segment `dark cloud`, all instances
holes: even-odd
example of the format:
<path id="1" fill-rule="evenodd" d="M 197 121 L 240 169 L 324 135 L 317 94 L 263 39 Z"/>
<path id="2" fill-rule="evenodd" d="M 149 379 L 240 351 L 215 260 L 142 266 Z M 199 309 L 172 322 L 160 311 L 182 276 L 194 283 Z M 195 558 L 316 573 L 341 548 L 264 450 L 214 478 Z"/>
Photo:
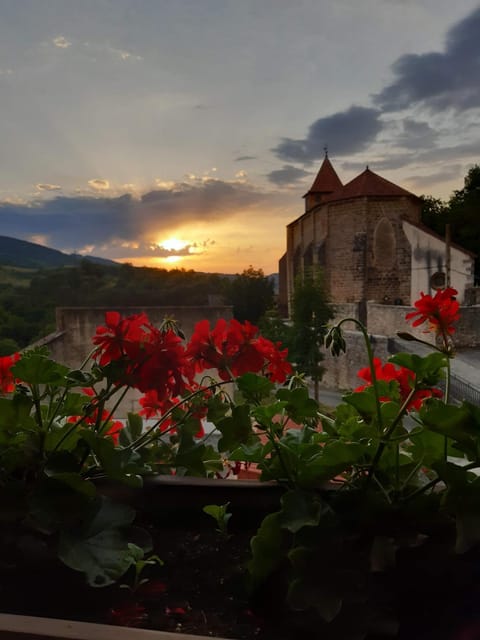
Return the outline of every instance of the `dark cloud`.
<path id="1" fill-rule="evenodd" d="M 284 165 L 281 169 L 275 170 L 266 175 L 269 181 L 279 186 L 292 185 L 296 183 L 305 177 L 311 175 L 311 173 L 291 165 Z"/>
<path id="2" fill-rule="evenodd" d="M 348 110 L 318 119 L 310 127 L 306 138 L 298 140 L 286 138 L 272 151 L 282 160 L 310 163 L 320 159 L 324 156 L 326 144 L 335 156 L 342 156 L 363 150 L 374 141 L 377 135 L 381 132 L 383 125 L 379 119 L 380 113 L 377 109 L 355 106 L 351 106 Z"/>
<path id="3" fill-rule="evenodd" d="M 425 149 L 430 148 L 435 145 L 435 143 L 438 138 L 438 134 L 428 123 L 408 118 L 405 118 L 402 123 L 403 127 L 403 131 L 396 139 L 396 145 L 409 149 Z"/>
<path id="4" fill-rule="evenodd" d="M 244 161 L 248 161 L 257 159 L 257 156 L 245 155 L 241 156 L 239 156 L 234 159 L 234 161 L 239 162 Z"/>
<path id="5" fill-rule="evenodd" d="M 430 188 L 432 186 L 439 185 L 446 182 L 449 182 L 462 176 L 462 167 L 459 163 L 448 167 L 438 172 L 423 176 L 419 175 L 414 175 L 406 178 L 406 181 L 411 184 L 418 190 Z"/>
<path id="6" fill-rule="evenodd" d="M 152 243 L 159 233 L 167 233 L 173 227 L 191 222 L 225 219 L 233 217 L 240 211 L 244 212 L 262 202 L 266 196 L 245 184 L 231 183 L 210 179 L 193 185 L 183 183 L 169 189 L 151 191 L 145 194 L 138 200 L 127 194 L 117 197 L 106 197 L 98 198 L 82 196 L 58 196 L 51 199 L 22 204 L 0 203 L 0 228 L 3 235 L 27 239 L 34 236 L 45 236 L 49 246 L 65 250 L 86 246 L 101 248 L 116 248 L 117 254 L 126 252 L 130 255 L 148 255 L 141 253 L 150 247 L 149 251 L 167 251 L 167 253 L 154 255 L 180 255 L 163 248 L 156 248 Z"/>
<path id="7" fill-rule="evenodd" d="M 385 111 L 398 111 L 420 103 L 435 111 L 451 108 L 460 111 L 475 107 L 480 107 L 480 6 L 451 29 L 448 33 L 444 52 L 432 52 L 421 54 L 410 54 L 402 56 L 392 66 L 396 80 L 374 97 L 374 103 Z"/>

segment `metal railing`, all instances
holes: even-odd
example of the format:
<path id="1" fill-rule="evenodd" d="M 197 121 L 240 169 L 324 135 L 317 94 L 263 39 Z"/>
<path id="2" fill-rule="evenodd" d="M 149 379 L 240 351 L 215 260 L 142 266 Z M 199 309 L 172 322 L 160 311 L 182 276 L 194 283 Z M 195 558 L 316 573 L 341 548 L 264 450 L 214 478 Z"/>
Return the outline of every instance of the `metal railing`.
<path id="1" fill-rule="evenodd" d="M 476 387 L 451 371 L 450 382 L 450 399 L 455 402 L 467 401 L 475 405 L 480 406 L 480 388 Z M 393 354 L 402 351 L 407 351 L 411 353 L 417 353 L 424 356 L 428 351 L 420 345 L 412 343 L 401 342 L 393 338 L 389 339 L 388 346 L 389 351 Z M 439 387 L 444 389 L 445 384 L 439 384 Z"/>

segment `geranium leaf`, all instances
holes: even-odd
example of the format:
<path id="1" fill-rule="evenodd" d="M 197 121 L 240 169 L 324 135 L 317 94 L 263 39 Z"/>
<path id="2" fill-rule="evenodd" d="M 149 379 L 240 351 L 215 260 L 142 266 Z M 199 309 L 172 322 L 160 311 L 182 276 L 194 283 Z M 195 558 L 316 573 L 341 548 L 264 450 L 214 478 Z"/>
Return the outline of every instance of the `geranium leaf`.
<path id="1" fill-rule="evenodd" d="M 252 557 L 247 566 L 249 573 L 249 585 L 251 590 L 258 588 L 271 573 L 281 562 L 285 554 L 283 547 L 284 535 L 281 528 L 281 516 L 279 512 L 275 512 L 266 516 L 262 522 L 256 534 L 251 540 L 250 544 L 252 553 Z"/>
<path id="2" fill-rule="evenodd" d="M 62 365 L 39 353 L 27 354 L 18 361 L 12 368 L 12 374 L 24 382 L 32 384 L 49 384 L 66 385 L 66 376 L 69 372 L 68 367 Z"/>
<path id="3" fill-rule="evenodd" d="M 251 373 L 247 373 L 237 378 L 237 386 L 247 401 L 258 402 L 264 398 L 268 398 L 275 385 L 267 378 Z"/>
<path id="4" fill-rule="evenodd" d="M 135 511 L 126 505 L 111 503 L 103 497 L 97 505 L 96 509 L 82 526 L 70 531 L 62 532 L 60 536 L 58 554 L 60 559 L 71 568 L 84 573 L 89 585 L 97 587 L 106 586 L 113 583 L 125 573 L 131 565 L 136 564 L 142 550 L 129 542 L 125 533 L 122 529 L 134 521 Z"/>
<path id="5" fill-rule="evenodd" d="M 232 416 L 228 416 L 219 421 L 216 426 L 222 434 L 218 444 L 219 451 L 224 451 L 236 449 L 240 444 L 248 442 L 252 432 L 252 428 L 249 405 L 239 405 L 232 408 Z"/>
<path id="6" fill-rule="evenodd" d="M 282 508 L 280 514 L 280 520 L 281 526 L 292 533 L 296 533 L 305 526 L 317 526 L 320 520 L 322 509 L 322 504 L 319 498 L 313 493 L 296 490 L 292 490 L 284 494 L 281 499 Z"/>

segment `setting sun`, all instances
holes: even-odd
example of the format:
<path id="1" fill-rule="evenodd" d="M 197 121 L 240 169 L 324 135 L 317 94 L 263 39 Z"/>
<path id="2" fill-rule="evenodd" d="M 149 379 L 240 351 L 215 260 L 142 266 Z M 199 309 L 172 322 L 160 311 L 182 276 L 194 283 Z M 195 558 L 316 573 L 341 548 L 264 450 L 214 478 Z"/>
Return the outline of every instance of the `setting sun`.
<path id="1" fill-rule="evenodd" d="M 173 237 L 166 240 L 157 242 L 158 246 L 160 246 L 167 250 L 172 251 L 178 251 L 185 248 L 189 243 L 174 237 Z"/>

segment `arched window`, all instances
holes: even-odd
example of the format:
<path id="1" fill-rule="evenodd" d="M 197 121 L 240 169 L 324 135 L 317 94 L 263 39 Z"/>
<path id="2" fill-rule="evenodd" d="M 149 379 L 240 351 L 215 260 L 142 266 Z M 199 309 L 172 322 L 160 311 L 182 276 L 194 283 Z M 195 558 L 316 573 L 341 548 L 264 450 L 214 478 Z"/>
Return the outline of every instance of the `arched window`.
<path id="1" fill-rule="evenodd" d="M 396 242 L 394 230 L 392 225 L 388 218 L 384 217 L 377 223 L 374 233 L 374 245 L 373 258 L 374 264 L 377 268 L 390 269 L 395 266 L 396 258 Z"/>

